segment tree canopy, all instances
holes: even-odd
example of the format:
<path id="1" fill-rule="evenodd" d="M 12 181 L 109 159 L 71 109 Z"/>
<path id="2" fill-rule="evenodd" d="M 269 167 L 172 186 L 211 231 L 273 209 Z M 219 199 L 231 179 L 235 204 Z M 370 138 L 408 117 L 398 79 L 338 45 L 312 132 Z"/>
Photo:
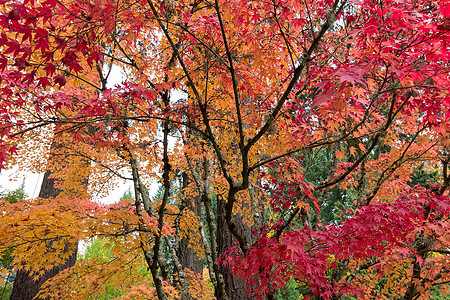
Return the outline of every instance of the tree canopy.
<path id="1" fill-rule="evenodd" d="M 94 297 L 106 287 L 119 290 L 121 299 L 145 298 L 220 299 L 275 299 L 286 285 L 295 285 L 304 298 L 337 299 L 349 296 L 392 299 L 427 298 L 433 287 L 448 291 L 450 250 L 449 229 L 450 96 L 449 63 L 450 2 L 446 0 L 303 0 L 242 1 L 236 0 L 93 0 L 0 0 L 2 12 L 0 16 L 0 169 L 13 166 L 35 171 L 51 170 L 62 194 L 52 199 L 29 199 L 14 203 L 1 202 L 0 251 L 13 248 L 13 267 L 31 272 L 36 277 L 67 259 L 64 249 L 68 242 L 104 237 L 109 258 L 92 257 L 81 261 L 47 282 L 40 295 L 77 299 Z M 109 206 L 90 200 L 114 186 L 114 179 L 133 182 L 133 197 Z M 123 70 L 123 82 L 113 87 L 107 86 L 114 66 Z M 151 181 L 157 179 L 162 187 L 157 197 L 150 198 L 148 188 Z M 89 175 L 89 194 L 81 188 Z"/>

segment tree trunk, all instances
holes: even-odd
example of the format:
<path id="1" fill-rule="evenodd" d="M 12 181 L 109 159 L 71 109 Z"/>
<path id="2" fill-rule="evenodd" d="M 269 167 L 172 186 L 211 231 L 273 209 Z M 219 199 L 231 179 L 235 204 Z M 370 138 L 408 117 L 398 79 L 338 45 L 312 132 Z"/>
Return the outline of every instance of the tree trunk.
<path id="1" fill-rule="evenodd" d="M 203 268 L 203 262 L 197 255 L 195 250 L 189 246 L 190 241 L 189 237 L 183 237 L 180 241 L 177 248 L 177 255 L 183 268 L 188 269 L 201 276 Z M 193 212 L 197 217 L 200 217 L 200 196 L 191 197 L 187 196 L 190 198 L 185 199 L 185 210 L 189 210 Z M 182 176 L 182 181 L 183 189 L 187 187 L 189 183 L 189 178 L 185 172 Z M 181 299 L 195 299 L 189 296 L 188 296 Z"/>
<path id="2" fill-rule="evenodd" d="M 218 250 L 220 255 L 236 244 L 237 241 L 228 228 L 225 216 L 225 201 L 221 199 L 218 199 L 217 204 L 218 211 L 217 226 L 217 230 Z M 234 276 L 228 267 L 221 265 L 220 267 L 220 271 L 224 279 L 226 293 L 229 300 L 252 300 L 256 298 L 247 295 L 247 288 L 244 282 Z M 236 218 L 236 222 L 241 232 L 245 234 L 246 237 L 250 242 L 251 238 L 251 228 L 245 226 L 239 218 Z M 220 295 L 216 295 L 217 299 L 221 300 Z"/>
<path id="3" fill-rule="evenodd" d="M 10 300 L 31 300 L 36 296 L 44 282 L 49 279 L 55 276 L 61 271 L 74 265 L 76 260 L 77 248 L 77 244 L 66 244 L 66 252 L 72 252 L 72 254 L 66 262 L 44 273 L 37 281 L 33 280 L 31 275 L 27 271 L 21 270 L 18 271 L 16 276 L 10 298 Z M 39 197 L 48 199 L 57 197 L 62 192 L 55 187 L 55 178 L 50 178 L 51 172 L 47 171 L 44 176 L 40 190 Z"/>
<path id="4" fill-rule="evenodd" d="M 201 259 L 197 256 L 196 252 L 193 248 L 189 247 L 190 239 L 187 237 L 183 237 L 179 243 L 178 256 L 180 258 L 180 262 L 185 269 L 189 269 L 197 274 L 202 274 L 203 267 L 203 263 Z M 197 217 L 199 215 L 198 208 L 199 204 L 195 202 L 195 208 L 191 203 L 187 205 L 186 209 L 192 210 Z M 198 202 L 198 197 L 197 197 L 192 201 Z"/>
<path id="5" fill-rule="evenodd" d="M 18 270 L 14 283 L 10 298 L 10 300 L 31 300 L 37 295 L 43 285 L 48 279 L 52 278 L 62 271 L 73 266 L 76 261 L 78 246 L 78 242 L 73 243 L 67 243 L 65 249 L 64 248 L 65 253 L 71 252 L 70 257 L 63 263 L 44 273 L 36 282 L 28 272 L 23 270 Z M 56 187 L 56 182 L 60 179 L 52 177 L 53 171 L 48 167 L 42 182 L 39 197 L 42 198 L 49 199 L 59 197 L 63 191 Z M 86 195 L 88 183 L 88 174 L 81 173 L 83 176 L 75 176 L 72 179 L 81 183 L 78 188 L 68 191 L 64 190 L 65 196 L 81 197 L 85 197 Z M 61 149 L 57 142 L 53 141 L 50 150 L 50 154 L 49 163 L 55 166 L 62 168 L 67 167 L 68 163 L 63 155 L 55 155 Z M 87 160 L 81 159 L 79 167 L 77 170 L 72 172 L 85 172 L 84 168 L 89 164 Z M 48 246 L 51 248 L 51 241 Z M 63 159 L 63 161 L 58 160 Z"/>

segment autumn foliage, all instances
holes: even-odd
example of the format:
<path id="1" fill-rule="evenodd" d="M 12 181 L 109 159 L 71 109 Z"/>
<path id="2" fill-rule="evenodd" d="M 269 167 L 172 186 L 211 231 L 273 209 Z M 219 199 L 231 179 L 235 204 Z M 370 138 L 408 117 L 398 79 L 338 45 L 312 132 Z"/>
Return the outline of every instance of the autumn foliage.
<path id="1" fill-rule="evenodd" d="M 19 1 L 1 0 L 0 28 L 0 168 L 15 166 L 36 172 L 51 169 L 63 193 L 56 199 L 27 199 L 14 204 L 1 201 L 0 252 L 13 248 L 14 268 L 30 271 L 36 277 L 65 259 L 63 249 L 69 243 L 107 237 L 110 258 L 84 260 L 47 282 L 40 296 L 80 299 L 96 296 L 110 286 L 121 291 L 121 299 L 246 299 L 273 299 L 292 281 L 303 298 L 336 299 L 351 296 L 363 299 L 426 299 L 436 288 L 448 293 L 450 249 L 449 227 L 450 97 L 450 2 L 446 0 L 360 0 L 187 1 L 69 0 Z M 113 187 L 118 180 L 130 181 L 135 197 L 113 205 L 101 205 L 95 201 Z M 181 240 L 185 239 L 204 272 L 197 274 L 187 262 Z M 81 181 L 89 175 L 89 195 L 77 194 Z M 152 181 L 160 182 L 160 193 L 154 197 L 148 190 Z M 113 86 L 108 82 L 120 71 L 123 82 Z"/>

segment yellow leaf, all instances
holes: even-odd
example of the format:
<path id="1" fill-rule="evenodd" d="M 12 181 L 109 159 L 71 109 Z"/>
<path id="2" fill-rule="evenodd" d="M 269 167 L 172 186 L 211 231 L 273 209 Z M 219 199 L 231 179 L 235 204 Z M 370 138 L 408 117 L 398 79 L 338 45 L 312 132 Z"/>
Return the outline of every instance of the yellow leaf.
<path id="1" fill-rule="evenodd" d="M 366 150 L 365 146 L 361 143 L 358 144 L 359 149 L 363 152 L 367 151 Z"/>
<path id="2" fill-rule="evenodd" d="M 337 150 L 336 153 L 336 158 L 340 160 L 346 159 L 345 158 L 345 151 L 343 150 Z"/>

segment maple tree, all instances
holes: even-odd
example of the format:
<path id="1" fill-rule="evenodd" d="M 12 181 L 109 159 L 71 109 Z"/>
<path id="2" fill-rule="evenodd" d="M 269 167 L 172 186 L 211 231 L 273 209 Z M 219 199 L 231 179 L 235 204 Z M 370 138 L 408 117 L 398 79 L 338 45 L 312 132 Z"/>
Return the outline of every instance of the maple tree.
<path id="1" fill-rule="evenodd" d="M 78 191 L 81 177 L 71 179 L 69 169 L 89 160 L 90 197 L 65 195 L 52 199 L 31 199 L 13 204 L 1 202 L 3 222 L 0 226 L 0 251 L 14 246 L 13 265 L 39 275 L 68 258 L 62 250 L 69 239 L 88 240 L 98 236 L 113 239 L 111 257 L 107 261 L 97 258 L 81 261 L 47 282 L 39 295 L 80 299 L 101 293 L 100 287 L 111 286 L 123 292 L 121 298 L 202 298 L 233 299 L 276 298 L 278 291 L 291 281 L 303 286 L 303 298 L 335 299 L 351 295 L 363 298 L 412 299 L 428 296 L 432 287 L 446 288 L 449 278 L 449 146 L 450 104 L 449 57 L 450 1 L 364 0 L 183 1 L 73 0 L 17 1 L 1 0 L 0 109 L 0 166 L 16 165 L 43 170 L 42 159 L 50 149 L 49 133 L 65 140 L 60 153 L 61 164 L 55 165 L 55 174 L 69 190 Z M 108 206 L 89 200 L 112 185 L 112 176 L 133 182 L 135 199 Z M 113 65 L 122 68 L 125 78 L 122 84 L 107 88 Z M 431 184 L 413 185 L 418 170 L 436 174 Z M 342 218 L 322 222 L 322 208 L 342 210 Z M 162 193 L 153 199 L 149 196 L 148 185 L 154 179 L 161 181 Z M 197 263 L 186 258 L 186 242 L 196 260 L 205 260 L 205 271 L 200 275 Z M 52 240 L 53 252 L 45 251 L 45 240 Z"/>

